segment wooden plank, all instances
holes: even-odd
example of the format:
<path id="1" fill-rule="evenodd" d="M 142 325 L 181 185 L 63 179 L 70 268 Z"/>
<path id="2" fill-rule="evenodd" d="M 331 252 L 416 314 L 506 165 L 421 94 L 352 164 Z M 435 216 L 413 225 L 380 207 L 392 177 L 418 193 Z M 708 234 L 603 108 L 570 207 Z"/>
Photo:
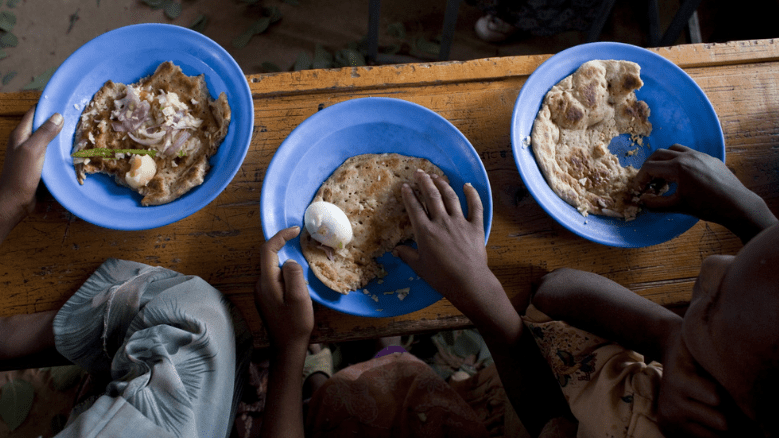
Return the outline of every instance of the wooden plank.
<path id="1" fill-rule="evenodd" d="M 203 210 L 177 223 L 148 231 L 126 232 L 98 228 L 75 217 L 50 198 L 40 201 L 34 213 L 14 230 L 0 249 L 0 316 L 57 309 L 106 258 L 117 257 L 148 263 L 203 277 L 229 297 L 248 319 L 258 346 L 266 344 L 261 322 L 253 304 L 253 289 L 259 274 L 258 248 L 262 241 L 258 204 L 265 171 L 278 146 L 297 125 L 322 108 L 356 97 L 383 96 L 405 99 L 433 109 L 455 125 L 472 142 L 489 173 L 494 206 L 492 231 L 487 247 L 491 267 L 512 297 L 550 269 L 567 266 L 600 273 L 659 303 L 671 306 L 686 303 L 703 258 L 712 254 L 735 254 L 742 244 L 721 226 L 700 222 L 683 235 L 667 243 L 644 249 L 609 248 L 577 237 L 552 220 L 529 195 L 517 171 L 511 147 L 510 130 L 514 102 L 529 73 L 547 57 L 533 56 L 470 61 L 285 73 L 250 77 L 255 100 L 255 129 L 250 150 L 238 174 L 224 192 Z M 728 166 L 750 187 L 766 199 L 774 212 L 779 211 L 779 116 L 775 102 L 779 102 L 779 63 L 776 44 L 772 40 L 716 45 L 698 45 L 658 49 L 658 53 L 682 65 L 707 94 L 719 116 L 726 136 Z M 444 299 L 423 310 L 394 318 L 364 318 L 348 316 L 317 305 L 314 340 L 341 340 L 401 334 L 467 326 L 469 322 Z M 0 146 L 3 151 L 6 139 L 20 117 L 37 99 L 36 93 L 0 94 Z"/>
<path id="2" fill-rule="evenodd" d="M 552 55 L 530 55 L 447 62 L 404 64 L 376 67 L 355 67 L 339 69 L 312 70 L 252 75 L 248 76 L 252 92 L 257 99 L 269 95 L 325 92 L 336 89 L 353 91 L 382 89 L 397 86 L 405 86 L 456 83 L 471 81 L 503 81 L 527 76 Z M 772 62 L 779 59 L 779 44 L 772 40 L 743 41 L 724 43 L 684 45 L 649 49 L 665 57 L 683 68 L 749 63 Z"/>
<path id="3" fill-rule="evenodd" d="M 514 56 L 463 61 L 404 64 L 376 67 L 369 66 L 259 74 L 246 76 L 255 99 L 268 95 L 306 93 L 337 89 L 368 89 L 383 88 L 399 85 L 453 83 L 467 81 L 492 81 L 531 74 L 540 64 L 552 55 L 540 55 Z M 667 58 L 683 68 L 745 63 L 771 62 L 779 59 L 779 44 L 773 39 L 719 43 L 692 44 L 649 49 Z M 36 91 L 6 93 L 0 101 L 0 116 L 21 115 L 39 100 L 41 93 Z"/>

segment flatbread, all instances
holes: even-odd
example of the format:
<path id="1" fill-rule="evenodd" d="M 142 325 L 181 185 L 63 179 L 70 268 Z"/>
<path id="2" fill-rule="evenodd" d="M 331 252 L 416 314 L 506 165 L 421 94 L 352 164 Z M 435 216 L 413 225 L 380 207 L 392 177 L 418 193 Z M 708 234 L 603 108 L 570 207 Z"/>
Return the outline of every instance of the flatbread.
<path id="1" fill-rule="evenodd" d="M 652 126 L 648 119 L 651 111 L 645 102 L 637 100 L 634 92 L 643 85 L 638 64 L 629 61 L 595 60 L 584 63 L 572 74 L 558 83 L 547 93 L 533 126 L 531 142 L 535 157 L 546 179 L 553 191 L 585 216 L 589 213 L 634 219 L 639 210 L 638 199 L 631 183 L 639 170 L 631 166 L 623 167 L 607 147 L 613 138 L 626 133 L 640 145 L 643 137 L 651 134 Z"/>
<path id="2" fill-rule="evenodd" d="M 193 188 L 203 183 L 204 177 L 210 166 L 208 161 L 217 151 L 228 130 L 231 118 L 231 110 L 224 92 L 215 100 L 211 98 L 203 75 L 192 77 L 184 75 L 179 67 L 170 62 L 164 62 L 159 65 L 154 74 L 128 86 L 108 80 L 84 109 L 75 134 L 74 151 L 100 148 L 111 149 L 135 149 L 156 150 L 154 160 L 157 166 L 157 173 L 146 185 L 135 190 L 144 196 L 140 203 L 144 206 L 166 204 L 178 198 Z M 74 166 L 78 180 L 82 185 L 88 173 L 105 173 L 113 176 L 117 184 L 130 187 L 125 178 L 126 173 L 130 170 L 130 154 L 119 154 L 114 158 L 93 157 L 87 158 L 74 158 Z M 153 145 L 140 144 L 124 131 L 117 131 L 123 123 L 117 119 L 117 113 L 131 114 L 118 109 L 129 92 L 134 92 L 140 101 L 150 102 L 149 110 L 145 115 L 138 113 L 146 121 L 135 131 L 129 131 L 137 137 L 148 141 L 147 134 L 159 133 L 166 129 L 166 135 Z M 185 131 L 188 135 L 187 140 L 178 142 L 180 148 L 176 150 L 177 141 Z"/>
<path id="3" fill-rule="evenodd" d="M 334 250 L 332 261 L 328 257 L 327 252 L 310 235 L 304 228 L 300 239 L 303 254 L 316 277 L 333 290 L 344 294 L 363 287 L 383 272 L 375 259 L 390 251 L 400 243 L 413 238 L 413 230 L 401 196 L 402 183 L 407 183 L 416 189 L 414 174 L 417 169 L 446 178 L 441 169 L 425 159 L 391 153 L 387 154 L 368 154 L 351 157 L 335 170 L 319 189 L 312 202 L 323 201 L 335 204 L 345 212 L 351 223 L 354 239 L 342 249 Z"/>

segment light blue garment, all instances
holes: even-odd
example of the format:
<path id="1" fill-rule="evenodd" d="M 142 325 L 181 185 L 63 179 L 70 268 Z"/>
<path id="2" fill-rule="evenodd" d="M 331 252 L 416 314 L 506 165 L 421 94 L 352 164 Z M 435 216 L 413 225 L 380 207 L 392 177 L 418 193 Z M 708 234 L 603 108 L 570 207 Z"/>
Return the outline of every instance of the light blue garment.
<path id="1" fill-rule="evenodd" d="M 65 357 L 96 375 L 111 376 L 106 391 L 90 408 L 69 421 L 68 426 L 56 437 L 191 437 L 226 438 L 230 432 L 241 386 L 235 376 L 242 376 L 251 352 L 251 337 L 244 322 L 223 295 L 199 277 L 186 276 L 170 270 L 128 261 L 108 259 L 58 312 L 53 324 L 57 349 Z"/>

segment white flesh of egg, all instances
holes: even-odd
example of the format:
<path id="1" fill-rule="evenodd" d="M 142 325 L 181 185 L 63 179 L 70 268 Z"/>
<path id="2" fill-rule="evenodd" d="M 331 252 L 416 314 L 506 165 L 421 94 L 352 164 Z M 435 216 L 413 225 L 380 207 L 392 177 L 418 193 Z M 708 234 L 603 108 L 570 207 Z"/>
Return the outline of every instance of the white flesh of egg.
<path id="1" fill-rule="evenodd" d="M 313 238 L 323 245 L 336 249 L 342 249 L 352 240 L 353 234 L 351 225 L 349 220 L 345 213 L 337 206 L 331 203 L 319 201 L 309 205 L 304 214 L 304 220 L 306 228 Z"/>
<path id="2" fill-rule="evenodd" d="M 131 161 L 131 170 L 125 175 L 127 183 L 133 188 L 136 189 L 146 185 L 156 174 L 156 164 L 153 158 L 148 155 L 134 155 Z"/>

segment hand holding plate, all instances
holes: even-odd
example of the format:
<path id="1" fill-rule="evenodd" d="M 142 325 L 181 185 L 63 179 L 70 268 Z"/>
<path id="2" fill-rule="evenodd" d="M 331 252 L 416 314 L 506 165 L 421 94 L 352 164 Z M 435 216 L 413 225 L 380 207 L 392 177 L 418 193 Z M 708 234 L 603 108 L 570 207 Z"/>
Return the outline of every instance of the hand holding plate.
<path id="1" fill-rule="evenodd" d="M 301 266 L 291 259 L 279 268 L 278 251 L 282 249 L 286 242 L 299 234 L 299 227 L 292 227 L 280 231 L 262 245 L 261 252 L 261 276 L 255 290 L 255 302 L 269 337 L 272 349 L 280 350 L 291 348 L 306 349 L 314 324 L 313 307 Z"/>
<path id="2" fill-rule="evenodd" d="M 60 132 L 64 120 L 60 114 L 55 114 L 33 133 L 32 124 L 35 111 L 33 107 L 25 114 L 20 123 L 11 134 L 7 146 L 0 183 L 0 241 L 1 242 L 12 228 L 31 212 L 35 206 L 35 193 L 40 180 L 46 148 L 50 141 Z"/>

